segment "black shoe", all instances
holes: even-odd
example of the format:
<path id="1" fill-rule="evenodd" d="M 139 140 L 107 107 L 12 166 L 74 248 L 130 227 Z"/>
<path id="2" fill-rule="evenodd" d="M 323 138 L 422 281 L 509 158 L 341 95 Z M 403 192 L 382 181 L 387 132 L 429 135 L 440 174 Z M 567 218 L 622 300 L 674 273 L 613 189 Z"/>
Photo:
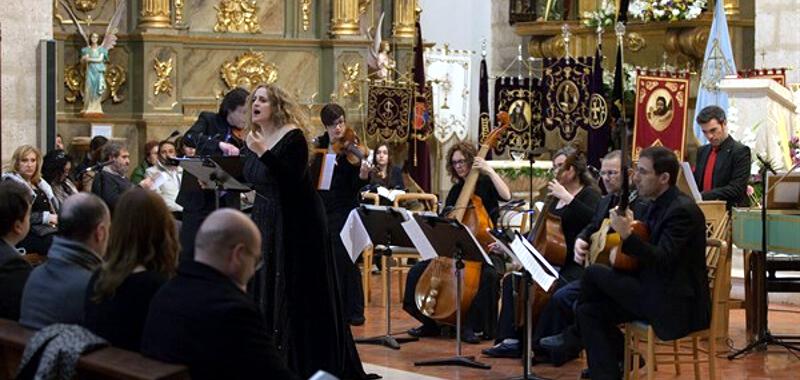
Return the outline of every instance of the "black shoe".
<path id="1" fill-rule="evenodd" d="M 431 326 L 422 324 L 421 326 L 409 329 L 407 332 L 408 335 L 415 337 L 431 337 L 440 336 L 441 332 L 440 328 L 437 326 Z"/>
<path id="2" fill-rule="evenodd" d="M 462 333 L 461 340 L 466 343 L 473 344 L 479 344 L 481 341 L 480 337 L 479 337 L 475 334 L 473 330 L 469 329 L 465 329 Z"/>
<path id="3" fill-rule="evenodd" d="M 582 348 L 581 343 L 572 334 L 562 333 L 557 335 L 541 338 L 539 341 L 541 349 L 542 348 L 548 352 L 550 361 L 554 366 L 558 367 L 569 361 L 577 358 Z"/>
<path id="4" fill-rule="evenodd" d="M 362 326 L 365 322 L 365 318 L 362 314 L 362 316 L 354 316 L 349 319 L 348 323 L 352 326 Z"/>
<path id="5" fill-rule="evenodd" d="M 499 358 L 520 358 L 521 356 L 520 343 L 505 343 L 501 342 L 489 348 L 485 349 L 481 351 L 483 355 L 490 357 Z"/>

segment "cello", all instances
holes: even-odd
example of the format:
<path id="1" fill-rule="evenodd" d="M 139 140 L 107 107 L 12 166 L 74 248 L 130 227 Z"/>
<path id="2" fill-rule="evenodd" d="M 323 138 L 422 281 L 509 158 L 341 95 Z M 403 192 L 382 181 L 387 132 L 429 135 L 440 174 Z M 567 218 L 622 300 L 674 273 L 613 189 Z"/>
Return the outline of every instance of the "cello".
<path id="1" fill-rule="evenodd" d="M 421 276 L 415 290 L 415 303 L 419 310 L 426 316 L 443 323 L 456 324 L 456 301 L 461 303 L 462 318 L 464 317 L 477 293 L 480 284 L 481 262 L 466 260 L 464 262 L 462 295 L 460 300 L 456 300 L 456 288 L 455 277 L 451 274 L 455 273 L 455 261 L 451 258 L 439 257 L 432 260 Z M 476 184 L 480 173 L 476 170 L 471 170 L 466 179 L 453 210 L 448 216 L 464 224 L 473 234 L 482 247 L 486 248 L 493 240 L 489 231 L 494 225 L 480 198 L 474 194 Z M 476 157 L 485 158 L 489 151 L 509 126 L 509 117 L 507 113 L 502 112 L 497 115 L 501 126 L 490 133 L 485 139 Z"/>

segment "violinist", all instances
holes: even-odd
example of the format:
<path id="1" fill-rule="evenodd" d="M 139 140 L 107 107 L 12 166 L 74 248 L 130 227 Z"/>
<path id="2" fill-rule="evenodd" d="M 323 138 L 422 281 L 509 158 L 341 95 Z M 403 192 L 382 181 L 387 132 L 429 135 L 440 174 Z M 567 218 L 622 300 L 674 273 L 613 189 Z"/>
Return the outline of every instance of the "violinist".
<path id="1" fill-rule="evenodd" d="M 340 152 L 336 152 L 333 148 L 341 146 L 348 131 L 345 112 L 339 104 L 329 103 L 322 108 L 320 114 L 321 121 L 325 126 L 325 133 L 315 139 L 316 148 L 327 150 L 331 153 L 338 153 L 329 190 L 320 190 L 319 193 L 323 200 L 327 215 L 329 236 L 332 246 L 340 282 L 339 286 L 342 292 L 344 314 L 351 325 L 361 325 L 365 322 L 364 315 L 363 292 L 361 282 L 361 275 L 356 264 L 352 262 L 340 238 L 340 233 L 351 210 L 358 207 L 359 192 L 368 182 L 371 166 L 367 160 L 362 160 L 352 163 L 348 158 L 352 159 L 352 155 L 347 153 L 347 148 Z"/>
<path id="2" fill-rule="evenodd" d="M 551 206 L 543 211 L 559 217 L 565 243 L 566 259 L 563 266 L 559 267 L 559 278 L 554 286 L 558 288 L 579 278 L 583 271 L 583 266 L 574 260 L 574 242 L 577 235 L 588 223 L 594 212 L 594 208 L 601 196 L 594 178 L 590 174 L 585 158 L 573 146 L 566 146 L 556 152 L 553 158 L 554 179 L 548 183 L 549 196 L 555 198 L 547 204 Z M 482 351 L 485 356 L 521 358 L 520 340 L 522 332 L 513 321 L 515 317 L 513 287 L 512 276 L 506 276 L 502 283 L 502 307 L 498 322 L 498 335 L 494 346 Z M 533 343 L 538 340 L 536 335 L 540 328 L 537 324 L 534 328 Z M 536 361 L 544 361 L 542 355 L 537 355 Z"/>
<path id="3" fill-rule="evenodd" d="M 476 155 L 476 149 L 471 143 L 461 142 L 451 147 L 447 154 L 448 164 L 447 169 L 454 184 L 448 193 L 445 204 L 445 212 L 455 205 L 458 197 L 471 170 L 477 170 L 481 173 L 476 184 L 475 193 L 482 201 L 492 221 L 496 223 L 499 213 L 499 200 L 507 201 L 511 199 L 511 193 L 509 187 L 487 162 Z M 494 267 L 483 263 L 478 291 L 466 315 L 466 320 L 462 329 L 462 341 L 474 344 L 481 342 L 475 332 L 483 332 L 484 337 L 494 336 L 494 322 L 497 311 L 497 292 L 498 275 L 495 268 L 503 268 L 502 260 L 497 255 L 489 255 L 495 263 Z M 419 337 L 438 336 L 442 332 L 436 321 L 424 315 L 418 308 L 414 298 L 420 277 L 431 261 L 425 260 L 417 263 L 408 273 L 403 303 L 403 309 L 416 319 L 422 322 L 421 326 L 408 330 L 409 335 Z"/>
<path id="4" fill-rule="evenodd" d="M 603 265 L 590 265 L 582 278 L 581 293 L 576 309 L 576 319 L 587 354 L 591 379 L 622 379 L 622 361 L 624 353 L 624 339 L 618 324 L 640 319 L 651 324 L 657 337 L 664 340 L 673 340 L 709 326 L 711 309 L 705 259 L 705 217 L 692 198 L 680 192 L 676 186 L 679 164 L 676 156 L 671 150 L 663 147 L 650 147 L 641 151 L 633 179 L 640 196 L 651 201 L 643 219 L 650 232 L 649 238 L 644 238 L 632 233 L 633 214 L 629 209 L 623 216 L 614 211 L 610 213 L 610 226 L 621 235 L 622 251 L 638 259 L 641 267 L 637 273 L 627 273 L 615 270 Z"/>

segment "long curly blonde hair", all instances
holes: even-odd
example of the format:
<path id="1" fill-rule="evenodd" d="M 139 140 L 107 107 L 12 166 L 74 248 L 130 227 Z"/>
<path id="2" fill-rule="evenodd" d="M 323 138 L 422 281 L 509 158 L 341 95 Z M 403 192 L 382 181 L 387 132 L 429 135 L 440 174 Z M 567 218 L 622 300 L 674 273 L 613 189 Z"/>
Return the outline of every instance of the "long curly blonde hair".
<path id="1" fill-rule="evenodd" d="M 301 129 L 307 137 L 310 136 L 309 124 L 307 115 L 300 105 L 283 89 L 273 84 L 258 84 L 250 94 L 247 103 L 248 111 L 247 128 L 249 132 L 255 130 L 256 126 L 252 121 L 252 106 L 256 92 L 261 88 L 266 89 L 268 99 L 272 108 L 272 114 L 269 120 L 276 126 L 281 127 L 288 124 L 292 124 Z"/>

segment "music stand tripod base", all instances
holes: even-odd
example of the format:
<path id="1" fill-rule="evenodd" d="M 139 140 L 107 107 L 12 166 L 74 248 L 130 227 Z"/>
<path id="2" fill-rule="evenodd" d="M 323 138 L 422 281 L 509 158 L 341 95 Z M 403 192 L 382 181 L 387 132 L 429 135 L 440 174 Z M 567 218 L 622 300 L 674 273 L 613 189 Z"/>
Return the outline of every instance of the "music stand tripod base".
<path id="1" fill-rule="evenodd" d="M 476 361 L 474 356 L 456 356 L 448 358 L 431 360 L 415 362 L 414 365 L 417 366 L 429 366 L 450 365 L 454 365 L 482 369 L 491 369 L 490 365 L 479 362 Z"/>

